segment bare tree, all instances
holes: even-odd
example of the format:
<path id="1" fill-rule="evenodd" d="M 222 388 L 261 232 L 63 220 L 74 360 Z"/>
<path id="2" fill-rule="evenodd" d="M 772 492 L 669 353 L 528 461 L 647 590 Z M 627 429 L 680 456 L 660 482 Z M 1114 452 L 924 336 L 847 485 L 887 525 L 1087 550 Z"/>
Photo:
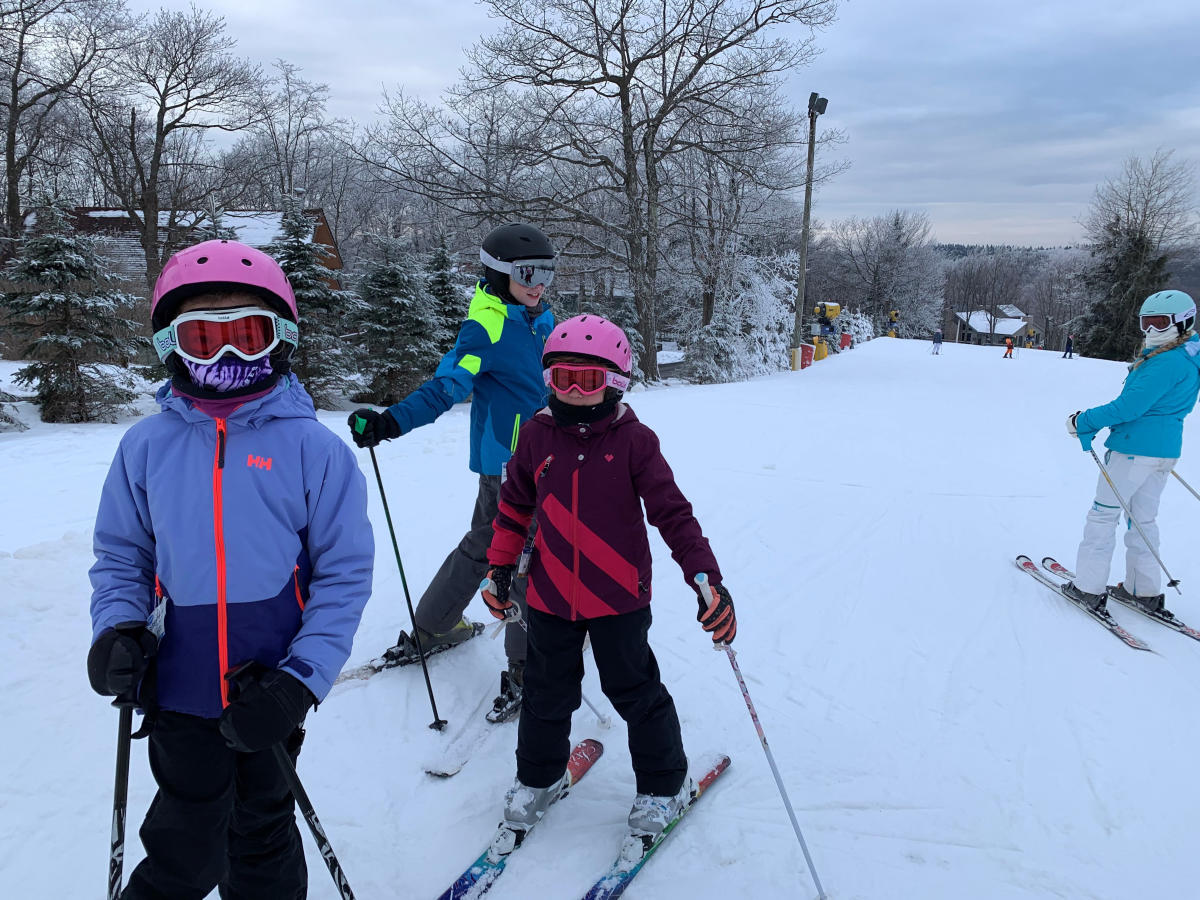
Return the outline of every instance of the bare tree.
<path id="1" fill-rule="evenodd" d="M 128 42 L 131 25 L 121 0 L 11 0 L 0 5 L 0 120 L 4 129 L 4 228 L 10 236 L 20 232 L 23 202 L 30 199 L 21 192 L 21 184 L 64 100 L 77 94 Z"/>
<path id="2" fill-rule="evenodd" d="M 1196 197 L 1193 165 L 1188 161 L 1173 161 L 1174 151 L 1158 149 L 1148 161 L 1133 156 L 1126 159 L 1120 174 L 1098 186 L 1082 224 L 1091 243 L 1102 244 L 1107 241 L 1113 224 L 1118 223 L 1121 231 L 1142 236 L 1151 252 L 1170 251 L 1196 237 Z"/>
<path id="3" fill-rule="evenodd" d="M 823 280 L 833 299 L 850 309 L 860 310 L 873 318 L 877 331 L 881 330 L 891 309 L 899 312 L 899 334 L 906 336 L 933 332 L 940 320 L 944 274 L 941 261 L 932 245 L 930 221 L 924 213 L 898 210 L 868 219 L 851 218 L 834 223 L 822 241 L 821 252 L 829 257 L 828 268 Z"/>
<path id="4" fill-rule="evenodd" d="M 310 82 L 300 77 L 298 66 L 279 59 L 272 65 L 277 73 L 261 85 L 257 102 L 263 112 L 253 131 L 269 149 L 275 185 L 280 196 L 292 194 L 296 188 L 308 191 L 308 178 L 315 161 L 315 152 L 321 141 L 332 133 L 333 124 L 328 121 L 325 113 L 329 90 L 327 85 Z"/>
<path id="5" fill-rule="evenodd" d="M 1032 254 L 1008 249 L 979 251 L 956 260 L 947 266 L 943 296 L 951 309 L 962 312 L 969 317 L 971 312 L 981 312 L 986 320 L 989 333 L 994 333 L 997 320 L 1009 317 L 1002 308 L 1007 305 L 1018 306 L 1024 297 L 1035 260 Z"/>
<path id="6" fill-rule="evenodd" d="M 1087 264 L 1086 253 L 1076 250 L 1047 252 L 1027 286 L 1026 297 L 1030 319 L 1037 325 L 1043 336 L 1045 348 L 1063 347 L 1067 335 L 1077 333 L 1089 304 L 1084 284 L 1081 276 Z"/>
<path id="7" fill-rule="evenodd" d="M 1085 277 L 1093 302 L 1082 326 L 1081 353 L 1115 360 L 1132 358 L 1143 339 L 1137 321 L 1137 310 L 1145 297 L 1165 286 L 1169 279 L 1168 265 L 1177 252 L 1196 235 L 1194 170 L 1190 163 L 1172 161 L 1173 151 L 1158 150 L 1148 162 L 1135 157 L 1126 160 L 1121 174 L 1098 187 L 1084 222 L 1094 260 Z"/>
<path id="8" fill-rule="evenodd" d="M 462 84 L 448 97 L 449 116 L 402 99 L 389 105 L 390 127 L 375 132 L 370 155 L 375 164 L 406 181 L 410 187 L 459 203 L 474 200 L 477 216 L 522 214 L 552 227 L 567 227 L 584 248 L 610 253 L 609 237 L 620 243 L 622 264 L 631 283 L 643 342 L 653 348 L 656 334 L 655 292 L 665 227 L 668 159 L 683 152 L 744 152 L 754 128 L 737 129 L 742 144 L 734 148 L 721 140 L 730 121 L 745 120 L 747 92 L 773 89 L 779 75 L 809 61 L 815 53 L 813 32 L 833 21 L 834 0 L 490 0 L 489 8 L 502 25 L 495 34 L 482 38 L 468 55 L 472 65 Z M 480 105 L 490 101 L 509 115 L 490 118 L 492 127 L 479 128 Z M 808 36 L 798 40 L 776 34 L 783 24 L 807 27 Z M 642 365 L 647 378 L 658 378 L 654 354 L 648 354 Z M 607 236 L 605 240 L 590 242 L 585 229 Z M 615 216 L 597 214 L 612 207 Z"/>
<path id="9" fill-rule="evenodd" d="M 119 58 L 112 81 L 93 84 L 85 103 L 92 126 L 91 147 L 100 176 L 129 216 L 138 224 L 145 258 L 147 284 L 152 286 L 175 242 L 195 223 L 187 215 L 204 208 L 207 197 L 230 186 L 219 158 L 208 149 L 208 131 L 238 131 L 249 127 L 260 115 L 253 102 L 261 77 L 258 69 L 233 54 L 235 43 L 221 18 L 194 7 L 186 12 L 162 10 L 142 28 L 136 43 Z"/>

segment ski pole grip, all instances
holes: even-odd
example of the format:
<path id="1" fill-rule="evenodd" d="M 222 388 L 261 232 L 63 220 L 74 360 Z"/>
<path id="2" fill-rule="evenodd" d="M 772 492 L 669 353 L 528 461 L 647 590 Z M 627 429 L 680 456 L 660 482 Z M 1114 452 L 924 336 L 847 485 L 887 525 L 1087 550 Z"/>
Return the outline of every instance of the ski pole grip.
<path id="1" fill-rule="evenodd" d="M 361 436 L 364 432 L 367 424 L 367 420 L 364 417 L 356 415 L 355 418 L 355 423 L 353 427 L 355 432 Z"/>
<path id="2" fill-rule="evenodd" d="M 711 601 L 712 594 L 709 586 L 707 574 L 702 572 L 693 577 L 699 592 L 698 599 L 705 609 Z M 713 642 L 713 650 L 724 650 L 732 656 L 734 652 L 730 646 L 724 642 Z"/>

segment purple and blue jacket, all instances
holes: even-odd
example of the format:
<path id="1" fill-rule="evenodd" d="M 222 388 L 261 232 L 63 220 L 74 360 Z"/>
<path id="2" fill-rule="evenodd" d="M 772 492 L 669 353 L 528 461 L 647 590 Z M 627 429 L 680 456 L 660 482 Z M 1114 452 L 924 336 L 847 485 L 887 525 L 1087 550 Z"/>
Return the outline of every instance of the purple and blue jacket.
<path id="1" fill-rule="evenodd" d="M 156 396 L 163 411 L 134 425 L 123 436 L 103 488 L 94 530 L 95 563 L 91 569 L 93 640 L 106 629 L 128 621 L 152 621 L 163 628 L 157 659 L 156 702 L 160 708 L 210 718 L 218 717 L 228 702 L 224 673 L 251 659 L 295 676 L 322 701 L 350 654 L 352 640 L 371 589 L 374 552 L 373 535 L 367 515 L 365 481 L 348 446 L 316 420 L 312 399 L 290 374 L 264 396 L 246 402 L 226 418 L 212 418 L 164 385 Z"/>
<path id="2" fill-rule="evenodd" d="M 539 411 L 522 429 L 501 490 L 488 559 L 492 565 L 511 565 L 517 561 L 535 510 L 538 523 L 526 597 L 531 607 L 570 620 L 587 619 L 631 612 L 651 603 L 651 555 L 645 521 L 657 527 L 692 590 L 696 573 L 707 573 L 713 587 L 723 580 L 711 548 L 660 450 L 658 437 L 621 402 L 612 415 L 592 424 L 558 425 L 548 410 Z"/>

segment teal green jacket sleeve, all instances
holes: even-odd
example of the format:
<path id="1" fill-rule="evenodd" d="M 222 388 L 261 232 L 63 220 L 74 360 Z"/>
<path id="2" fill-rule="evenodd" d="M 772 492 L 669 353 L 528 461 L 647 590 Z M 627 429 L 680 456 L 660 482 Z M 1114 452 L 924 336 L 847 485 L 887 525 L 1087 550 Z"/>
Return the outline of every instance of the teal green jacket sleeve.
<path id="1" fill-rule="evenodd" d="M 1119 396 L 1109 403 L 1086 410 L 1076 420 L 1077 431 L 1094 433 L 1104 428 L 1132 421 L 1145 415 L 1151 408 L 1171 387 L 1153 376 L 1155 371 L 1149 369 L 1144 372 L 1131 372 Z"/>

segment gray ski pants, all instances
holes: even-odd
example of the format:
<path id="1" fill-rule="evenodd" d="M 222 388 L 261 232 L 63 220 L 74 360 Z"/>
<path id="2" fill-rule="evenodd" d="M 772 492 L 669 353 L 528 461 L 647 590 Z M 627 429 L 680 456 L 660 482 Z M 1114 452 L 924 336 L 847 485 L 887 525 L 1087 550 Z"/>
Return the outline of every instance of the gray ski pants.
<path id="1" fill-rule="evenodd" d="M 478 492 L 470 528 L 453 551 L 448 555 L 422 596 L 415 612 L 417 626 L 428 633 L 439 634 L 447 632 L 461 619 L 466 608 L 479 591 L 479 586 L 489 567 L 485 556 L 493 534 L 492 524 L 497 514 L 501 479 L 499 475 L 480 475 Z M 520 624 L 511 623 L 505 628 L 505 652 L 510 663 L 524 663 L 526 656 L 526 634 Z M 525 616 L 526 578 L 513 578 L 510 596 Z"/>

